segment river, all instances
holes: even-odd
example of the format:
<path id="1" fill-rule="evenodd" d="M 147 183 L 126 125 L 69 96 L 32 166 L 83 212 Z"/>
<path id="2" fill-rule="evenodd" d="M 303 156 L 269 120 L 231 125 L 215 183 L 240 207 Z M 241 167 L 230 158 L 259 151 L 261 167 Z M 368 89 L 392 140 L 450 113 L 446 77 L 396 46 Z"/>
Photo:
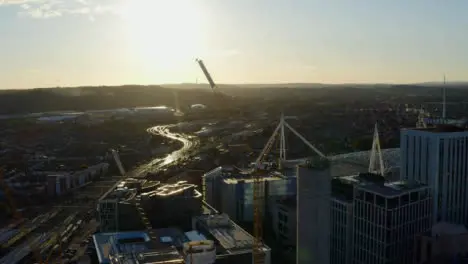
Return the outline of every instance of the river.
<path id="1" fill-rule="evenodd" d="M 131 174 L 132 177 L 144 177 L 148 173 L 153 173 L 165 168 L 170 165 L 175 165 L 179 161 L 183 160 L 189 156 L 191 150 L 199 145 L 199 140 L 195 137 L 190 136 L 182 133 L 176 133 L 169 130 L 177 125 L 161 125 L 159 126 L 155 126 L 147 129 L 148 133 L 155 135 L 163 136 L 170 139 L 179 141 L 183 144 L 182 148 L 178 149 L 167 155 L 163 158 L 156 158 L 150 161 L 145 164 L 140 165 L 133 170 Z"/>

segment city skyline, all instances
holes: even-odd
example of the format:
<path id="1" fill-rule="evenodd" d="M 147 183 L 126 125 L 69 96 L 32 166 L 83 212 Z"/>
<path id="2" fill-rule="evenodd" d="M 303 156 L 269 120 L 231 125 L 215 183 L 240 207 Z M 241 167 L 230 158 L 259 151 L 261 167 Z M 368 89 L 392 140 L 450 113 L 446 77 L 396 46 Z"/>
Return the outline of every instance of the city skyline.
<path id="1" fill-rule="evenodd" d="M 464 34 L 468 19 L 462 12 L 468 8 L 468 2 L 459 0 L 443 1 L 393 1 L 389 2 L 340 0 L 331 2 L 298 0 L 291 1 L 269 0 L 250 1 L 178 0 L 2 0 L 0 4 L 0 30 L 3 34 L 0 53 L 5 62 L 0 67 L 0 89 L 70 86 L 179 83 L 194 83 L 197 79 L 206 82 L 194 59 L 203 58 L 217 83 L 415 83 L 441 81 L 443 73 L 452 81 L 468 81 L 467 51 L 468 37 Z"/>

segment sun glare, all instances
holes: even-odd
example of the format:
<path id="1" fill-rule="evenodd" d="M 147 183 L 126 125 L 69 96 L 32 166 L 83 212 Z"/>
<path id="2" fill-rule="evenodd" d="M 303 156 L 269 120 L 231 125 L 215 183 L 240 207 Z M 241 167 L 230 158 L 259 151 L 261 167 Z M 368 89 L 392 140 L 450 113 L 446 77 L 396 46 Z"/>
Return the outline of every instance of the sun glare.
<path id="1" fill-rule="evenodd" d="M 203 34 L 203 27 L 201 9 L 197 4 L 197 0 L 129 0 L 122 7 L 121 14 L 125 21 L 129 39 L 132 44 L 131 48 L 136 50 L 140 57 L 140 61 L 144 64 L 155 66 L 168 67 L 176 67 L 180 62 L 193 60 L 202 46 Z"/>

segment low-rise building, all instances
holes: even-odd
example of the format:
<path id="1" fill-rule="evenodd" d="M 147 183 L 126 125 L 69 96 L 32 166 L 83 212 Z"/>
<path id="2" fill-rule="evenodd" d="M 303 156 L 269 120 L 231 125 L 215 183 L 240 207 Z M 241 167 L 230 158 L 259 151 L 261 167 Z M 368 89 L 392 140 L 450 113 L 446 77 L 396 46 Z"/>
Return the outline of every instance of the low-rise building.
<path id="1" fill-rule="evenodd" d="M 33 170 L 31 174 L 35 177 L 45 177 L 45 181 L 47 188 L 47 193 L 51 196 L 59 196 L 73 189 L 78 188 L 92 181 L 96 178 L 106 174 L 110 165 L 105 162 L 94 162 L 90 166 L 89 161 L 85 161 L 81 159 L 61 160 L 52 159 L 47 162 L 44 162 L 40 167 Z"/>
<path id="2" fill-rule="evenodd" d="M 252 247 L 253 237 L 229 219 L 228 215 L 222 214 L 220 215 L 201 215 L 193 218 L 192 231 L 184 232 L 176 227 L 151 230 L 151 234 L 146 232 L 139 231 L 135 232 L 100 233 L 93 235 L 93 240 L 100 264 L 127 263 L 165 263 L 224 264 L 252 263 Z M 264 245 L 262 249 L 265 255 L 265 264 L 271 264 L 270 248 Z"/>

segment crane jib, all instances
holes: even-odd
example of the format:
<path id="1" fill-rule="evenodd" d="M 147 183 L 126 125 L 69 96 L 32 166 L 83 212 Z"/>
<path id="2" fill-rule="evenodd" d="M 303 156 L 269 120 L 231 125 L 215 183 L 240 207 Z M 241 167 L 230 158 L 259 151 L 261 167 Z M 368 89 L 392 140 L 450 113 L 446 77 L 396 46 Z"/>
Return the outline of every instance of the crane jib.
<path id="1" fill-rule="evenodd" d="M 214 90 L 214 89 L 216 86 L 216 85 L 213 80 L 210 74 L 205 66 L 203 61 L 199 59 L 197 61 L 205 76 L 209 83 L 211 88 Z"/>

